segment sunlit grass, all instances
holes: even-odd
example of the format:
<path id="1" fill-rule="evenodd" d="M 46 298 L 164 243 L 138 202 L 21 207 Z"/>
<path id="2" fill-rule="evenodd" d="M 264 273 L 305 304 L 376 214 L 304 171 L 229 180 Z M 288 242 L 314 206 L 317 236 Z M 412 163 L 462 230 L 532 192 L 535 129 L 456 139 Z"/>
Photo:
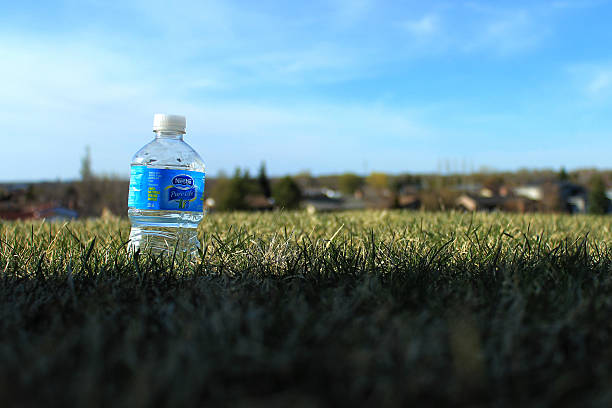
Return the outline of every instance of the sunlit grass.
<path id="1" fill-rule="evenodd" d="M 0 336 L 0 398 L 13 404 L 96 405 L 191 405 L 193 401 L 213 404 L 314 405 L 403 405 L 413 402 L 475 404 L 497 401 L 502 405 L 605 404 L 612 402 L 608 387 L 612 379 L 612 322 L 612 264 L 610 219 L 588 216 L 439 213 L 382 211 L 317 214 L 275 212 L 210 214 L 199 228 L 203 245 L 200 258 L 134 256 L 125 249 L 130 223 L 122 218 L 65 223 L 3 223 L 0 227 Z"/>

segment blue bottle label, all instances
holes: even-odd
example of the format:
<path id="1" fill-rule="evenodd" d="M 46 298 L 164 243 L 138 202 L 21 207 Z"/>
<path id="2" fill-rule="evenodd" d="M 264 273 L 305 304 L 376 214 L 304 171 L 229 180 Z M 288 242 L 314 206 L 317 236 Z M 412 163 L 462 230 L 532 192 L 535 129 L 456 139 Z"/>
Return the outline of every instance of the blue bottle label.
<path id="1" fill-rule="evenodd" d="M 128 203 L 129 207 L 145 210 L 165 210 L 182 211 L 203 212 L 205 174 L 202 172 L 168 169 L 147 168 L 146 166 L 132 166 L 131 171 Z"/>

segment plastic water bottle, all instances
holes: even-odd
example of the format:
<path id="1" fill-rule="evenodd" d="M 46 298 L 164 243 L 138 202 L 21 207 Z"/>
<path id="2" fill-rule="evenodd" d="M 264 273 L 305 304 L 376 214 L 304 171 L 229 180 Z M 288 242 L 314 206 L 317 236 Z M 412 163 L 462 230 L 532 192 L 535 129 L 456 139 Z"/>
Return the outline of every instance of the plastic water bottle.
<path id="1" fill-rule="evenodd" d="M 181 254 L 196 255 L 200 246 L 197 234 L 197 228 L 203 217 L 205 166 L 201 158 L 192 147 L 183 141 L 186 127 L 185 116 L 159 114 L 155 114 L 153 128 L 156 138 L 139 150 L 132 159 L 128 204 L 128 212 L 132 226 L 130 235 L 129 250 L 149 251 L 154 254 Z"/>

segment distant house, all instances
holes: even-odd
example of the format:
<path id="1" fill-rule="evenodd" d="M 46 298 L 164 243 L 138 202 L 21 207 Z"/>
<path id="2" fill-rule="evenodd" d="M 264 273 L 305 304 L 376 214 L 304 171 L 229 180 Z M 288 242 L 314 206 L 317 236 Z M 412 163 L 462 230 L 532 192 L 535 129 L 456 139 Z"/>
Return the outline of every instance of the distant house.
<path id="1" fill-rule="evenodd" d="M 450 189 L 456 192 L 464 193 L 477 194 L 483 189 L 483 185 L 478 183 L 464 183 L 460 184 L 456 184 Z"/>
<path id="2" fill-rule="evenodd" d="M 26 183 L 2 183 L 1 185 L 0 183 L 0 188 L 1 188 L 9 193 L 18 192 L 26 192 L 30 186 L 30 184 Z"/>
<path id="3" fill-rule="evenodd" d="M 9 220 L 20 220 L 33 219 L 34 215 L 33 211 L 28 209 L 10 208 L 0 208 L 0 219 Z"/>
<path id="4" fill-rule="evenodd" d="M 543 198 L 542 185 L 541 183 L 539 184 L 532 184 L 515 187 L 513 190 L 513 193 L 518 196 L 528 198 L 535 201 L 539 201 Z"/>
<path id="5" fill-rule="evenodd" d="M 477 211 L 488 211 L 501 210 L 507 198 L 497 196 L 491 197 L 482 196 L 474 194 L 466 193 L 459 196 L 456 200 L 456 204 L 458 208 L 463 210 L 472 212 Z"/>
<path id="6" fill-rule="evenodd" d="M 421 207 L 421 201 L 418 194 L 400 194 L 397 198 L 397 207 L 403 209 L 411 209 L 416 210 Z"/>
<path id="7" fill-rule="evenodd" d="M 250 194 L 245 197 L 245 200 L 249 209 L 257 211 L 269 211 L 273 210 L 274 206 L 274 199 L 268 198 L 262 194 Z"/>
<path id="8" fill-rule="evenodd" d="M 11 220 L 41 219 L 45 219 L 49 221 L 62 221 L 74 219 L 78 218 L 78 213 L 76 211 L 50 203 L 41 205 L 22 208 L 17 206 L 4 206 L 0 207 L 0 219 Z"/>
<path id="9" fill-rule="evenodd" d="M 365 208 L 376 209 L 384 209 L 393 208 L 395 205 L 395 195 L 388 189 L 383 189 L 375 188 L 371 186 L 366 185 L 361 187 L 359 191 L 356 195 L 361 200 L 363 200 L 364 206 Z"/>
<path id="10" fill-rule="evenodd" d="M 503 210 L 509 212 L 521 213 L 534 212 L 538 210 L 538 203 L 535 201 L 525 197 L 507 196 L 503 204 Z"/>
<path id="11" fill-rule="evenodd" d="M 365 205 L 364 201 L 353 197 L 337 198 L 328 197 L 327 195 L 322 194 L 318 196 L 310 196 L 302 200 L 301 205 L 308 213 L 335 211 L 364 209 Z"/>
<path id="12" fill-rule="evenodd" d="M 54 208 L 42 209 L 35 213 L 35 218 L 40 219 L 45 219 L 49 221 L 65 221 L 74 219 L 78 218 L 78 213 L 75 211 L 67 208 L 61 207 L 52 207 Z"/>
<path id="13" fill-rule="evenodd" d="M 576 213 L 587 213 L 587 199 L 586 195 L 573 195 L 567 198 L 567 207 L 569 212 L 573 214 Z"/>
<path id="14" fill-rule="evenodd" d="M 302 190 L 302 196 L 307 199 L 325 197 L 333 199 L 338 199 L 342 198 L 342 194 L 339 191 L 324 187 L 322 188 L 306 188 Z"/>
<path id="15" fill-rule="evenodd" d="M 585 213 L 587 209 L 587 191 L 585 187 L 568 181 L 558 181 L 554 182 L 550 182 L 520 186 L 513 189 L 514 195 L 532 200 L 539 203 L 539 210 L 546 211 L 559 211 L 571 213 Z"/>
<path id="16" fill-rule="evenodd" d="M 463 194 L 457 198 L 456 203 L 457 207 L 465 211 L 484 211 L 488 212 L 495 211 L 502 211 L 522 213 L 537 211 L 537 203 L 534 201 L 525 197 L 507 196 L 503 196 L 499 195 L 495 196 L 482 196 L 471 194 Z"/>

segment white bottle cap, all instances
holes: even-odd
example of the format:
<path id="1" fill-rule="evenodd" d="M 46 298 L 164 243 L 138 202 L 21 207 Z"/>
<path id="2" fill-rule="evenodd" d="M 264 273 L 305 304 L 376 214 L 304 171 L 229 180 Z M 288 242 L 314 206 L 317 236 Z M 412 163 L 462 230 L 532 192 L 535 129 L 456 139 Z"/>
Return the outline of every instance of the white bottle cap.
<path id="1" fill-rule="evenodd" d="M 180 115 L 160 114 L 155 114 L 154 116 L 153 131 L 173 131 L 183 133 L 185 133 L 186 125 L 186 121 L 185 117 Z"/>

